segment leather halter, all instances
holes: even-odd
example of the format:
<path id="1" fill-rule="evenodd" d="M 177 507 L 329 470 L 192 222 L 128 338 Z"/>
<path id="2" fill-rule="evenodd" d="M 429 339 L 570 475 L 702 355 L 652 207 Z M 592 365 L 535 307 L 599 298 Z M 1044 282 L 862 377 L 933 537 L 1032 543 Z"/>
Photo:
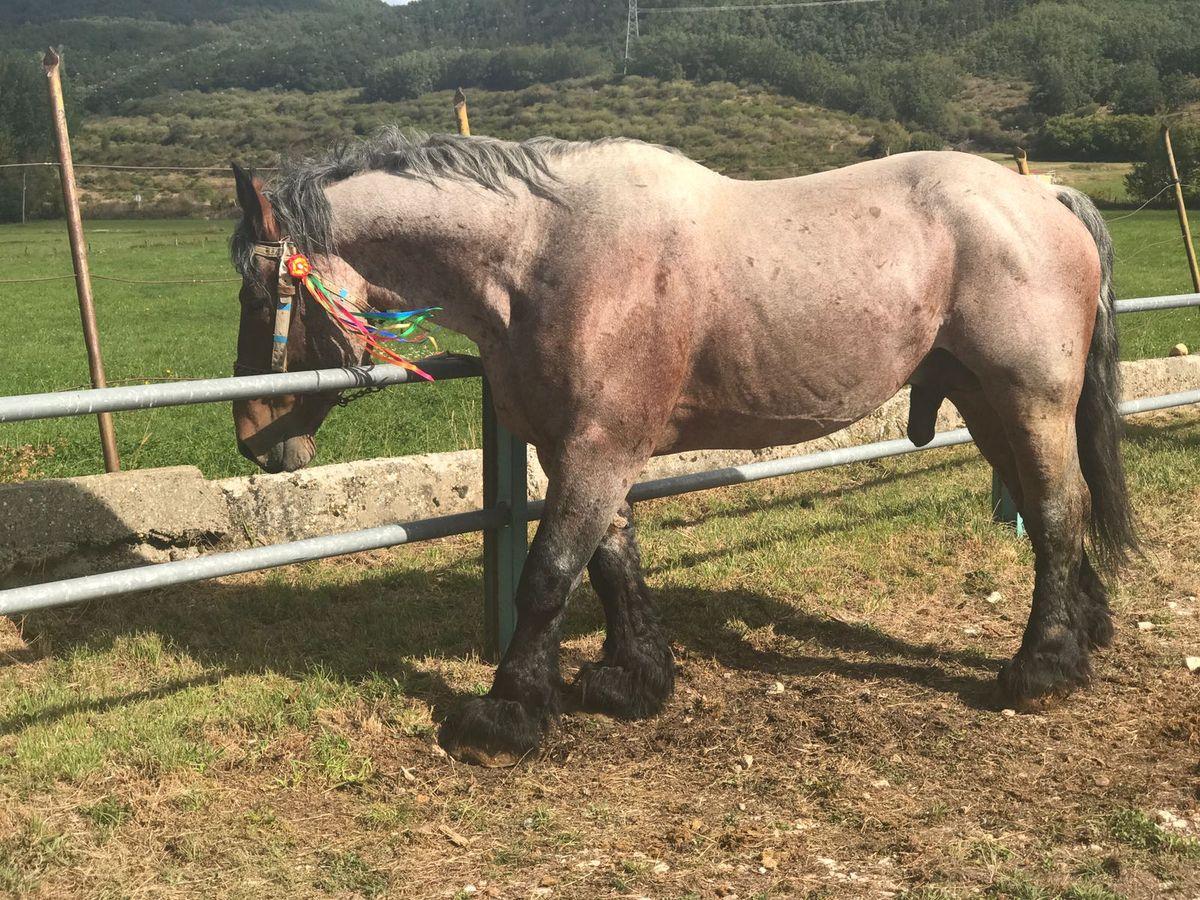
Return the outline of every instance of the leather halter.
<path id="1" fill-rule="evenodd" d="M 288 344 L 292 312 L 295 298 L 297 294 L 297 285 L 288 272 L 286 261 L 297 252 L 289 240 L 285 239 L 279 242 L 255 243 L 253 251 L 255 256 L 278 261 L 277 278 L 277 299 L 274 314 L 274 322 L 271 352 L 271 372 L 276 373 L 287 372 Z"/>

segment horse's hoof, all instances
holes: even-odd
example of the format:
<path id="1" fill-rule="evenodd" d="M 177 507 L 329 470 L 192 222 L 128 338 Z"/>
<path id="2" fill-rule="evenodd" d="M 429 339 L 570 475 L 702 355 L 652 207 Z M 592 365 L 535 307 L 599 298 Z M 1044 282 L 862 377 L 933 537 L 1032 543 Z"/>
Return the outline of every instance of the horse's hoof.
<path id="1" fill-rule="evenodd" d="M 1065 652 L 1060 648 L 1053 652 L 1021 650 L 999 673 L 998 680 L 1002 701 L 1008 706 L 1022 712 L 1044 711 L 1091 681 L 1090 666 L 1086 651 L 1076 646 Z"/>
<path id="2" fill-rule="evenodd" d="M 574 680 L 573 685 L 582 708 L 623 719 L 637 719 L 650 717 L 661 711 L 674 689 L 674 664 L 669 649 L 663 646 L 663 652 L 640 657 L 640 666 L 635 668 L 602 662 L 584 664 Z"/>
<path id="3" fill-rule="evenodd" d="M 1110 647 L 1113 641 L 1115 632 L 1109 607 L 1105 604 L 1092 604 L 1087 611 L 1087 630 L 1090 649 L 1096 650 Z"/>
<path id="4" fill-rule="evenodd" d="M 509 767 L 517 764 L 537 750 L 547 719 L 531 712 L 518 702 L 490 697 L 482 697 L 471 700 L 444 722 L 439 735 L 439 743 L 454 758 L 465 763 L 489 767 Z"/>

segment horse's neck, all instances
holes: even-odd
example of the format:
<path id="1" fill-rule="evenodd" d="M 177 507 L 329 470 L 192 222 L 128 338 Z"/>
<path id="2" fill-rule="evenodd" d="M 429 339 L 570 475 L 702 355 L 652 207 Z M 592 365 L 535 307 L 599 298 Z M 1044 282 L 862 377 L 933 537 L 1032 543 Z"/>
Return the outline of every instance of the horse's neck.
<path id="1" fill-rule="evenodd" d="M 367 280 L 402 299 L 402 308 L 437 306 L 444 309 L 437 317 L 442 324 L 480 343 L 488 343 L 508 322 L 508 293 L 524 283 L 535 203 L 521 190 L 513 198 L 472 185 L 448 180 L 436 185 L 383 173 L 367 173 L 328 188 L 339 251 Z"/>

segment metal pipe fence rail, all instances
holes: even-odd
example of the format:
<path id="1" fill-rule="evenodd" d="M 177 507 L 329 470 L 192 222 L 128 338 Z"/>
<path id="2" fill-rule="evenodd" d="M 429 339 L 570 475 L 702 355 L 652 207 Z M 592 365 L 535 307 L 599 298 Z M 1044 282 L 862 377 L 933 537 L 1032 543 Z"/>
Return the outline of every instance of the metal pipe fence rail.
<path id="1" fill-rule="evenodd" d="M 9 589 L 0 591 L 0 615 L 13 615 L 121 594 L 159 588 L 482 530 L 484 537 L 485 632 L 492 655 L 504 651 L 515 624 L 515 591 L 526 549 L 528 523 L 541 517 L 543 501 L 527 502 L 526 446 L 497 423 L 486 380 L 484 384 L 484 508 L 476 511 L 375 528 Z M 0 398 L 0 423 L 292 394 L 330 392 L 363 387 L 423 383 L 399 367 L 382 366 L 365 369 L 339 369 L 40 394 Z M 641 482 L 631 488 L 630 500 L 635 502 L 970 443 L 966 428 L 939 434 L 926 447 L 917 447 L 905 438 Z M 483 372 L 475 357 L 447 356 L 427 359 L 422 365 L 438 380 L 477 377 Z M 1200 293 L 1119 301 L 1116 311 L 1127 313 L 1200 306 Z M 1200 403 L 1200 389 L 1122 403 L 1121 413 L 1127 415 Z"/>

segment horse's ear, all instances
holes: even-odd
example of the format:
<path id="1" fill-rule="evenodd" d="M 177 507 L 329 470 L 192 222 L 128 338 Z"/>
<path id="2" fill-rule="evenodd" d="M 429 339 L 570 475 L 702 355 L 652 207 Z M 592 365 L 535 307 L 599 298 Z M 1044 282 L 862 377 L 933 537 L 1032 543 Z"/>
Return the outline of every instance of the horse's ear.
<path id="1" fill-rule="evenodd" d="M 261 180 L 254 176 L 252 172 L 244 169 L 236 163 L 231 163 L 236 185 L 238 204 L 242 210 L 256 240 L 266 242 L 279 240 L 279 233 L 270 201 L 263 192 Z"/>

